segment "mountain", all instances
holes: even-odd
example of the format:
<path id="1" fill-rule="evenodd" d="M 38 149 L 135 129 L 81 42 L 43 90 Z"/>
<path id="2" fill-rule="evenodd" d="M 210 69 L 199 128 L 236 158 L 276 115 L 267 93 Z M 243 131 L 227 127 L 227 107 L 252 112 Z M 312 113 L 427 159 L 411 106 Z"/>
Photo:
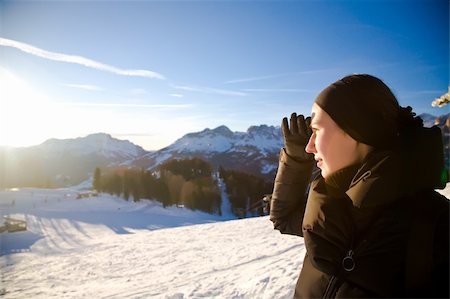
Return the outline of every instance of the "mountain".
<path id="1" fill-rule="evenodd" d="M 3 171 L 0 174 L 0 186 L 57 187 L 79 184 L 81 182 L 89 178 L 95 167 L 99 167 L 114 166 L 143 155 L 147 153 L 144 149 L 126 140 L 120 140 L 113 138 L 110 134 L 99 133 L 73 139 L 50 139 L 39 145 L 30 147 L 20 148 L 0 148 L 0 166 Z"/>
<path id="2" fill-rule="evenodd" d="M 220 165 L 226 169 L 233 169 L 243 171 L 262 176 L 269 180 L 273 180 L 278 163 L 278 156 L 280 148 L 283 146 L 283 141 L 280 127 L 261 125 L 259 126 L 252 126 L 245 132 L 232 132 L 227 126 L 220 126 L 214 129 L 206 129 L 200 132 L 186 134 L 171 145 L 158 151 L 146 154 L 134 160 L 129 164 L 138 167 L 153 170 L 161 163 L 170 159 L 200 158 L 210 162 L 217 169 Z"/>
<path id="3" fill-rule="evenodd" d="M 278 154 L 283 145 L 283 140 L 280 127 L 260 125 L 249 127 L 246 132 L 234 132 L 225 126 L 220 126 L 214 129 L 204 129 L 203 131 L 186 134 L 169 146 L 157 151 L 150 152 L 126 140 L 119 140 L 107 134 L 99 133 L 73 139 L 50 139 L 37 146 L 22 148 L 14 148 L 0 147 L 0 187 L 58 187 L 78 184 L 88 179 L 96 167 L 133 167 L 153 171 L 161 163 L 170 159 L 200 158 L 211 163 L 214 168 L 222 167 L 229 170 L 238 170 L 261 176 L 268 181 L 273 181 L 278 164 Z M 425 126 L 429 127 L 436 124 L 444 131 L 444 145 L 448 144 L 449 113 L 438 117 L 427 114 L 419 115 L 424 121 Z M 448 145 L 446 151 L 446 162 L 448 166 Z"/>
<path id="4" fill-rule="evenodd" d="M 436 125 L 442 128 L 445 124 L 447 120 L 450 116 L 450 113 L 445 114 L 437 117 L 433 115 L 425 113 L 418 115 L 423 121 L 425 127 L 431 127 L 434 125 Z"/>
<path id="5" fill-rule="evenodd" d="M 50 139 L 39 145 L 36 148 L 49 154 L 63 155 L 69 153 L 74 156 L 81 157 L 94 154 L 114 160 L 128 160 L 144 154 L 146 151 L 141 147 L 134 144 L 127 140 L 121 140 L 113 138 L 111 135 L 103 133 L 99 133 L 73 139 Z"/>

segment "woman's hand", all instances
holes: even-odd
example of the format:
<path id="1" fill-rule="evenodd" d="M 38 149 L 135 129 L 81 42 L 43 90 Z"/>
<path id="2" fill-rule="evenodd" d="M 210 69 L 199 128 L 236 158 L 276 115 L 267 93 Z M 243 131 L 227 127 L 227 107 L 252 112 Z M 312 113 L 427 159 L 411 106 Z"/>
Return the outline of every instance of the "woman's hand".
<path id="1" fill-rule="evenodd" d="M 286 153 L 293 158 L 299 161 L 310 161 L 313 159 L 313 155 L 305 152 L 305 148 L 307 144 L 312 133 L 310 126 L 311 120 L 310 116 L 305 119 L 303 115 L 296 116 L 298 115 L 296 113 L 292 113 L 290 119 L 290 127 L 286 117 L 283 118 L 282 123 L 282 132 L 284 141 L 284 145 Z"/>

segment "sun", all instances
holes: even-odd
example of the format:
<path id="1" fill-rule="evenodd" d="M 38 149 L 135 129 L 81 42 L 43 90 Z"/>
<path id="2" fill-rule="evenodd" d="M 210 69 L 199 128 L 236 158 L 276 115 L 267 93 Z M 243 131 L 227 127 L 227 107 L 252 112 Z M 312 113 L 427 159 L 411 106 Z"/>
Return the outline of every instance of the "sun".
<path id="1" fill-rule="evenodd" d="M 51 127 L 51 124 L 48 115 L 54 112 L 50 107 L 48 98 L 25 81 L 7 69 L 0 67 L 0 145 L 15 146 L 27 146 L 36 144 L 42 142 L 43 133 Z"/>

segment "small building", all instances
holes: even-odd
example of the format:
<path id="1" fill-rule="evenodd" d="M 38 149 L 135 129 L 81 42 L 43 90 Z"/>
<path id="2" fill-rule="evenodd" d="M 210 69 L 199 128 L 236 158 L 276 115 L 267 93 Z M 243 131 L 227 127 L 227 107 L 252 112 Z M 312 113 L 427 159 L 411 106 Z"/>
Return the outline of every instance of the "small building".
<path id="1" fill-rule="evenodd" d="M 77 195 L 76 199 L 79 199 L 93 197 L 97 197 L 98 195 L 99 194 L 95 191 L 86 191 L 82 192 L 79 192 Z"/>
<path id="2" fill-rule="evenodd" d="M 4 216 L 2 220 L 2 222 L 0 222 L 0 233 L 5 232 L 9 232 L 26 231 L 27 229 L 27 225 L 25 220 L 16 219 L 8 216 Z"/>

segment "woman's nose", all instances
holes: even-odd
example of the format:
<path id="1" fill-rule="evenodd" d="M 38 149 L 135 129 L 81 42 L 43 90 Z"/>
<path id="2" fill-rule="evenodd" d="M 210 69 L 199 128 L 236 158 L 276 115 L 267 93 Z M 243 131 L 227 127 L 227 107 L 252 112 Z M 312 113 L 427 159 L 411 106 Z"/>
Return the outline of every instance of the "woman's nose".
<path id="1" fill-rule="evenodd" d="M 305 152 L 312 154 L 314 154 L 316 151 L 315 147 L 315 143 L 314 138 L 315 140 L 315 134 L 313 133 L 309 139 L 309 140 L 305 148 Z"/>

